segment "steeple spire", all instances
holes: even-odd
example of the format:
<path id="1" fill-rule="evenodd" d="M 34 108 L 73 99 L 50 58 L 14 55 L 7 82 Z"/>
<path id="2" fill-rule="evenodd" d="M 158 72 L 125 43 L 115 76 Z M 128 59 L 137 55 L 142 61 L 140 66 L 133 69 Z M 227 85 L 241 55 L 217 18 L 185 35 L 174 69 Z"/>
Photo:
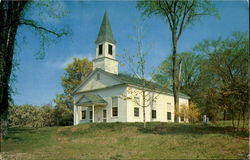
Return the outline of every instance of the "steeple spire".
<path id="1" fill-rule="evenodd" d="M 97 39 L 95 42 L 96 44 L 96 59 L 93 60 L 93 69 L 99 68 L 107 72 L 115 74 L 118 74 L 118 63 L 115 58 L 116 54 L 115 50 L 116 48 L 116 41 L 114 40 L 110 24 L 108 18 L 107 12 L 105 11 L 102 22 Z"/>
<path id="2" fill-rule="evenodd" d="M 106 10 L 102 21 L 102 22 L 99 32 L 98 36 L 95 42 L 97 44 L 105 41 L 108 42 L 115 44 L 116 44 L 116 40 L 115 42 L 112 32 L 111 26 L 109 22 L 108 16 Z"/>

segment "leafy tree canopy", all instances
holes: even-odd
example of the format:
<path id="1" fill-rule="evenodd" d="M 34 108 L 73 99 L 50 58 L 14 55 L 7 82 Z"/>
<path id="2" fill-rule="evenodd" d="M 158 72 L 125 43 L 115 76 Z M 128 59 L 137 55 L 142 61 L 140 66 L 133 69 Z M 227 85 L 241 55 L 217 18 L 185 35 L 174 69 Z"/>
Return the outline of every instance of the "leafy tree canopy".
<path id="1" fill-rule="evenodd" d="M 66 68 L 65 67 L 65 72 L 63 76 L 61 78 L 61 83 L 64 90 L 64 93 L 62 94 L 57 94 L 55 100 L 54 98 L 54 103 L 55 101 L 57 107 L 61 107 L 71 109 L 69 110 L 73 110 L 73 99 L 72 94 L 75 88 L 92 72 L 92 66 L 93 66 L 92 62 L 85 58 L 83 59 L 74 58 L 72 63 L 68 64 Z"/>

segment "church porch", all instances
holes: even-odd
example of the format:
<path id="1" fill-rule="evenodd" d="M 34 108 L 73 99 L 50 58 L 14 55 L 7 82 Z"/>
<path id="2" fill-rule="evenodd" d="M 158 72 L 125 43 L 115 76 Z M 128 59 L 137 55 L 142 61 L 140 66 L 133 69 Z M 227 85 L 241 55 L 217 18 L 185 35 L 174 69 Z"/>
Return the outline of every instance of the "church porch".
<path id="1" fill-rule="evenodd" d="M 83 96 L 75 103 L 74 116 L 74 125 L 81 123 L 87 123 L 106 122 L 107 120 L 107 113 L 106 109 L 105 109 L 108 103 L 100 96 L 99 95 L 87 94 L 83 94 Z"/>

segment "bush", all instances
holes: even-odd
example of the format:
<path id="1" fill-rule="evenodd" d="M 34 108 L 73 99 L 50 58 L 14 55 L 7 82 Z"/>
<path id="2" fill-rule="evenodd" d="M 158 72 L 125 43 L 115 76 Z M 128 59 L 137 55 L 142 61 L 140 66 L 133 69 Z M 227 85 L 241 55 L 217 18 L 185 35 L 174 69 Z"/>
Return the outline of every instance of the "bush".
<path id="1" fill-rule="evenodd" d="M 51 126 L 64 125 L 62 126 L 68 125 L 72 125 L 73 123 L 73 113 L 69 109 L 65 108 L 58 107 L 54 108 L 49 104 L 48 104 L 41 107 L 37 106 L 30 105 L 14 106 L 9 107 L 9 116 L 8 118 L 10 127 L 38 127 Z"/>

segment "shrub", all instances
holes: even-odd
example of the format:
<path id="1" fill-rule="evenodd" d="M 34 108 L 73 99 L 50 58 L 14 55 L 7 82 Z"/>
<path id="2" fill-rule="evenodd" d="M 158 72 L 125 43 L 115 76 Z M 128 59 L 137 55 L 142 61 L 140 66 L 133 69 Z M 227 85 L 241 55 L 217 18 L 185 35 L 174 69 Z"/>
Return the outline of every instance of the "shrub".
<path id="1" fill-rule="evenodd" d="M 72 125 L 73 123 L 73 113 L 69 109 L 60 107 L 53 108 L 52 105 L 48 104 L 41 107 L 37 106 L 30 105 L 14 106 L 9 107 L 9 116 L 8 118 L 10 127 L 38 127 L 51 126 L 64 125 L 62 126 L 68 125 Z"/>

